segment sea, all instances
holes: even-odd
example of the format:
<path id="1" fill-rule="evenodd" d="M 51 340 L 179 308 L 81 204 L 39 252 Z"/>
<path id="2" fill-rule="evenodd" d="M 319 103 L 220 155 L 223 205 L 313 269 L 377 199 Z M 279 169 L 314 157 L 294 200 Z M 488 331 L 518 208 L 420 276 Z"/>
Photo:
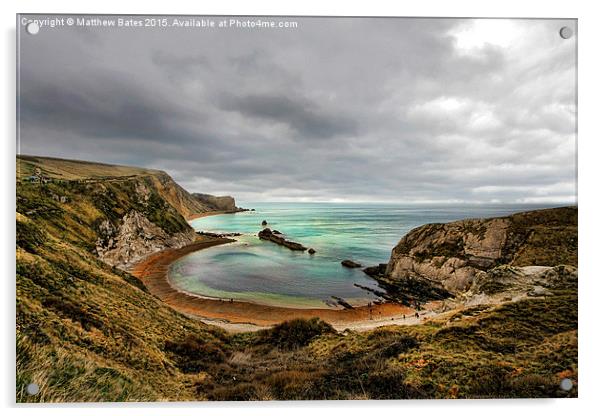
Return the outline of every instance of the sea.
<path id="1" fill-rule="evenodd" d="M 357 285 L 377 289 L 377 283 L 361 270 L 365 267 L 388 262 L 392 250 L 402 237 L 412 229 L 426 223 L 442 223 L 469 218 L 482 218 L 503 216 L 517 212 L 554 207 L 550 205 L 517 204 L 429 205 L 313 203 L 248 203 L 244 206 L 255 211 L 209 216 L 193 220 L 189 223 L 197 231 L 220 233 L 240 233 L 235 242 L 198 251 L 181 258 L 172 264 L 169 271 L 171 285 L 183 291 L 208 298 L 231 299 L 275 306 L 301 308 L 335 308 L 335 297 L 341 298 L 353 305 L 361 305 L 375 300 L 375 295 Z M 272 230 L 279 230 L 288 239 L 315 249 L 316 254 L 294 251 L 269 241 L 260 240 L 257 236 L 264 220 Z M 349 259 L 361 264 L 362 268 L 352 269 L 341 266 L 341 260 Z"/>

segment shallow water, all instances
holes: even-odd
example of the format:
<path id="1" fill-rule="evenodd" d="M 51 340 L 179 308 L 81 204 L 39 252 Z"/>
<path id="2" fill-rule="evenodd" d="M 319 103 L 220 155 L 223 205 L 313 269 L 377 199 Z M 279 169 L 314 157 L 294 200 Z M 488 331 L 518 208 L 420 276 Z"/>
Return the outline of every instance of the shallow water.
<path id="1" fill-rule="evenodd" d="M 245 235 L 236 238 L 237 242 L 192 253 L 178 260 L 171 266 L 169 276 L 173 285 L 185 291 L 211 297 L 240 300 L 272 305 L 296 307 L 327 307 L 333 296 L 341 297 L 354 305 L 365 304 L 375 298 L 371 293 L 353 285 L 356 284 L 376 288 L 376 283 L 359 269 L 347 269 L 339 263 L 345 259 L 351 259 L 365 266 L 387 263 L 392 249 L 403 235 L 413 228 L 426 223 L 451 221 L 466 218 L 499 216 L 517 212 L 548 207 L 539 205 L 403 206 L 386 204 L 272 203 L 245 204 L 257 211 L 204 217 L 190 222 L 197 231 L 220 232 L 239 232 Z M 315 249 L 317 254 L 310 255 L 306 252 L 296 252 L 257 237 L 262 220 L 266 220 L 270 228 L 279 230 L 289 239 Z"/>

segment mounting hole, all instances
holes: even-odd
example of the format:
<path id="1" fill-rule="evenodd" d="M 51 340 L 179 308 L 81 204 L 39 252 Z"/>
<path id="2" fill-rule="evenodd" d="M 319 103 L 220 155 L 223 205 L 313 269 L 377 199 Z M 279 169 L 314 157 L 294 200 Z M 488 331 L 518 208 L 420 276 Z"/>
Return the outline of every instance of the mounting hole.
<path id="1" fill-rule="evenodd" d="M 35 22 L 31 22 L 26 25 L 26 29 L 27 33 L 32 34 L 30 35 L 35 35 L 39 32 L 40 28 L 40 26 Z"/>
<path id="2" fill-rule="evenodd" d="M 560 382 L 560 388 L 565 391 L 570 391 L 573 387 L 573 383 L 571 379 L 565 378 Z"/>
<path id="3" fill-rule="evenodd" d="M 36 383 L 31 383 L 27 385 L 26 390 L 28 394 L 33 396 L 34 395 L 38 394 L 40 390 L 39 385 Z"/>
<path id="4" fill-rule="evenodd" d="M 566 26 L 565 26 L 561 28 L 559 32 L 560 36 L 564 39 L 568 39 L 572 37 L 573 35 L 573 31 L 570 27 Z"/>

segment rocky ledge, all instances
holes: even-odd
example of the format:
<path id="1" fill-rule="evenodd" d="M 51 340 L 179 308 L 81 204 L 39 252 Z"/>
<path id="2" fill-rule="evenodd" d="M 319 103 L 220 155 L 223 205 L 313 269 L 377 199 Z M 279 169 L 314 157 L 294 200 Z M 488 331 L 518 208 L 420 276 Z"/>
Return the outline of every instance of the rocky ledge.
<path id="1" fill-rule="evenodd" d="M 236 209 L 235 200 L 230 196 L 216 196 L 207 194 L 197 193 L 193 193 L 192 195 L 195 199 L 208 206 L 211 210 L 218 211 L 231 211 Z"/>
<path id="2" fill-rule="evenodd" d="M 288 248 L 294 251 L 304 251 L 308 248 L 299 243 L 291 241 L 285 239 L 282 234 L 273 232 L 270 228 L 265 228 L 258 233 L 258 237 L 261 239 L 271 241 L 277 244 Z"/>
<path id="3" fill-rule="evenodd" d="M 565 207 L 520 213 L 504 217 L 485 219 L 470 219 L 441 224 L 428 224 L 414 229 L 404 236 L 393 250 L 389 262 L 362 269 L 365 273 L 375 279 L 386 292 L 382 292 L 362 287 L 386 300 L 417 307 L 429 300 L 449 300 L 445 302 L 479 303 L 494 299 L 498 301 L 511 300 L 521 296 L 537 296 L 546 295 L 552 287 L 575 281 L 577 276 L 577 207 Z"/>
<path id="4" fill-rule="evenodd" d="M 554 291 L 568 289 L 577 285 L 577 268 L 572 266 L 560 265 L 552 267 L 548 266 L 526 266 L 520 267 L 503 265 L 490 270 L 485 273 L 480 273 L 475 279 L 470 289 L 458 298 L 465 299 L 469 305 L 474 304 L 488 303 L 492 301 L 508 301 L 523 297 L 533 297 L 548 296 Z"/>
<path id="5" fill-rule="evenodd" d="M 149 220 L 146 216 L 139 212 L 133 210 L 122 217 L 117 226 L 113 225 L 108 219 L 101 222 L 98 229 L 99 236 L 96 242 L 96 253 L 101 260 L 108 264 L 125 270 L 148 255 L 167 248 L 180 248 L 194 241 L 196 237 L 193 230 L 175 233 L 169 233 Z"/>
<path id="6" fill-rule="evenodd" d="M 442 224 L 429 224 L 416 228 L 403 237 L 393 250 L 384 274 L 390 281 L 416 280 L 428 283 L 453 294 L 460 293 L 468 289 L 479 275 L 501 265 L 519 266 L 555 266 L 560 264 L 577 266 L 577 207 L 565 207 L 520 213 L 504 217 L 485 219 L 471 219 Z"/>
<path id="7" fill-rule="evenodd" d="M 214 238 L 226 238 L 240 236 L 243 234 L 241 233 L 236 232 L 226 233 L 216 233 L 200 231 L 195 232 L 197 235 L 202 236 Z"/>

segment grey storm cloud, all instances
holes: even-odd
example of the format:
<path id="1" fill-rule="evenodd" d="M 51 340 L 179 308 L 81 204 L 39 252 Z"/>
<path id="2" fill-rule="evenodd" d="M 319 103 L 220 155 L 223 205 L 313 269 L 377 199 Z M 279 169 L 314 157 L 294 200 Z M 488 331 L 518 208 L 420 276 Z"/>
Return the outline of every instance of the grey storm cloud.
<path id="1" fill-rule="evenodd" d="M 564 41 L 557 30 L 566 25 L 577 28 L 574 20 L 401 19 L 393 18 L 278 18 L 298 21 L 298 28 L 284 30 L 151 28 L 142 30 L 68 27 L 45 28 L 36 36 L 21 35 L 19 57 L 20 153 L 137 165 L 165 170 L 190 191 L 233 195 L 243 201 L 295 200 L 300 201 L 482 202 L 576 202 L 576 37 Z"/>
<path id="2" fill-rule="evenodd" d="M 335 113 L 330 114 L 320 109 L 318 104 L 298 99 L 293 99 L 284 95 L 251 95 L 239 97 L 231 94 L 226 94 L 221 101 L 221 108 L 228 111 L 236 111 L 246 116 L 259 118 L 278 123 L 282 123 L 291 127 L 304 139 L 319 139 L 332 137 L 336 135 L 351 134 L 355 133 L 355 119 L 341 117 Z"/>

